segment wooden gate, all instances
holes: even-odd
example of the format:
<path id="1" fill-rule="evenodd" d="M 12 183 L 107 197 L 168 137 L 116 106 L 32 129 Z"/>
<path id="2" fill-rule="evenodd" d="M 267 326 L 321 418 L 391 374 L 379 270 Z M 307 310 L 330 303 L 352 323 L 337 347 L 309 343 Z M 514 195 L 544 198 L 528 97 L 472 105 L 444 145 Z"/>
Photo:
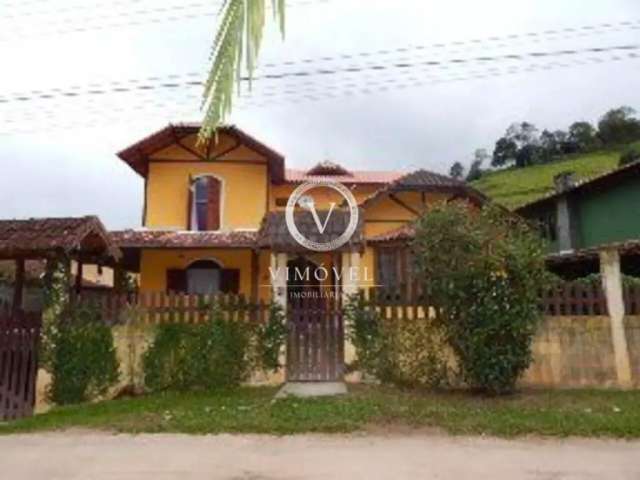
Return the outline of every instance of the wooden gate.
<path id="1" fill-rule="evenodd" d="M 331 299 L 309 297 L 311 298 L 289 299 L 288 315 L 287 367 L 286 371 L 287 381 L 341 381 L 344 373 L 344 336 L 343 317 L 340 303 Z"/>
<path id="2" fill-rule="evenodd" d="M 12 314 L 8 307 L 0 305 L 0 420 L 10 420 L 31 415 L 33 411 L 35 402 L 36 378 L 38 366 L 38 352 L 41 323 L 41 315 L 37 313 L 30 313 L 18 312 Z"/>

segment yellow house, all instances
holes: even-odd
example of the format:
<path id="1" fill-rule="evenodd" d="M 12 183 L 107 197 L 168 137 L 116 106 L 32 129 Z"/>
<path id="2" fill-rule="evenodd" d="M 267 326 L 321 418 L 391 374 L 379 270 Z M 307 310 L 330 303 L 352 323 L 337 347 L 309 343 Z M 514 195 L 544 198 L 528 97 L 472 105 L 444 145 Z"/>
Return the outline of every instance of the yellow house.
<path id="1" fill-rule="evenodd" d="M 113 237 L 123 252 L 126 268 L 140 273 L 140 291 L 145 292 L 174 292 L 198 294 L 237 293 L 253 300 L 274 300 L 284 306 L 296 304 L 296 291 L 327 289 L 338 297 L 368 286 L 398 286 L 410 278 L 410 255 L 406 246 L 412 222 L 434 202 L 462 199 L 478 204 L 485 200 L 481 194 L 459 181 L 424 170 L 412 172 L 386 171 L 353 171 L 331 162 L 322 162 L 308 171 L 286 169 L 284 156 L 233 125 L 221 128 L 216 142 L 201 147 L 196 141 L 199 124 L 172 124 L 135 143 L 117 155 L 145 180 L 142 229 L 113 232 Z M 300 244 L 288 231 L 285 208 L 293 192 L 304 183 L 328 180 L 346 187 L 357 203 L 358 223 L 348 242 L 331 251 L 313 251 Z M 345 199 L 335 189 L 320 187 L 313 191 L 314 214 L 301 211 L 301 204 L 295 205 L 294 222 L 303 236 L 317 237 L 319 229 L 324 234 L 335 235 L 346 223 Z M 309 267 L 324 274 L 307 278 L 291 278 L 290 271 Z"/>

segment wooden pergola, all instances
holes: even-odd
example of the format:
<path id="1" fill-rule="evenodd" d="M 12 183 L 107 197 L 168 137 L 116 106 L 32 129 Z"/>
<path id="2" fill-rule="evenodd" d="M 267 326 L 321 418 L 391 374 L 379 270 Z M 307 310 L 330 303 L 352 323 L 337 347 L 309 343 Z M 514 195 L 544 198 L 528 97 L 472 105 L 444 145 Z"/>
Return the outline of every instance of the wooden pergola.
<path id="1" fill-rule="evenodd" d="M 38 259 L 47 261 L 63 259 L 67 261 L 75 260 L 78 265 L 74 288 L 79 291 L 82 280 L 82 265 L 88 263 L 114 267 L 121 257 L 121 252 L 113 243 L 105 227 L 97 217 L 93 216 L 84 217 L 46 218 L 19 220 L 0 220 L 0 260 L 15 260 L 15 276 L 12 307 L 14 312 L 23 308 L 23 290 L 25 278 L 25 261 Z"/>

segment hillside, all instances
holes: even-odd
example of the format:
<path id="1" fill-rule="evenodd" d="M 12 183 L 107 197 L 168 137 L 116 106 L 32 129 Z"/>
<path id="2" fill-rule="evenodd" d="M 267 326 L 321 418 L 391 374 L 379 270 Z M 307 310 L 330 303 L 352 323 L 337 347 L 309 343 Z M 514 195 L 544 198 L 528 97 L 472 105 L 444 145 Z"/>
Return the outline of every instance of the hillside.
<path id="1" fill-rule="evenodd" d="M 551 163 L 519 169 L 513 168 L 487 173 L 480 179 L 471 183 L 471 185 L 505 206 L 512 209 L 541 197 L 553 190 L 553 177 L 564 171 L 574 171 L 579 179 L 584 179 L 596 176 L 616 168 L 618 165 L 621 149 L 610 150 L 571 156 Z M 632 144 L 640 149 L 640 141 Z"/>

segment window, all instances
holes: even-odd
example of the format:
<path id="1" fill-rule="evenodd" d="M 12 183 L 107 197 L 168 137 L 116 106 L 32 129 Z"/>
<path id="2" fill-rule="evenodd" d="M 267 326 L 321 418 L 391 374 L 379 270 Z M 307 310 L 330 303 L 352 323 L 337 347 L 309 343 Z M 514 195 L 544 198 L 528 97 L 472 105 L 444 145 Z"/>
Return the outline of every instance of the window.
<path id="1" fill-rule="evenodd" d="M 219 230 L 221 226 L 221 182 L 217 178 L 210 176 L 202 176 L 195 179 L 192 183 L 190 188 L 189 213 L 189 229 L 197 231 L 208 231 Z"/>
<path id="2" fill-rule="evenodd" d="M 556 215 L 554 211 L 549 213 L 545 214 L 538 218 L 538 222 L 540 230 L 541 235 L 547 240 L 554 242 L 557 240 L 557 224 Z"/>
<path id="3" fill-rule="evenodd" d="M 167 291 L 172 292 L 204 295 L 205 294 L 230 293 L 238 293 L 239 289 L 240 271 L 235 269 L 224 269 L 216 262 L 212 260 L 200 260 L 189 265 L 187 269 L 171 269 L 167 271 Z"/>
<path id="4" fill-rule="evenodd" d="M 407 248 L 395 247 L 393 248 L 379 248 L 377 251 L 377 283 L 386 288 L 397 288 L 411 283 L 413 279 L 413 267 L 412 252 Z"/>

